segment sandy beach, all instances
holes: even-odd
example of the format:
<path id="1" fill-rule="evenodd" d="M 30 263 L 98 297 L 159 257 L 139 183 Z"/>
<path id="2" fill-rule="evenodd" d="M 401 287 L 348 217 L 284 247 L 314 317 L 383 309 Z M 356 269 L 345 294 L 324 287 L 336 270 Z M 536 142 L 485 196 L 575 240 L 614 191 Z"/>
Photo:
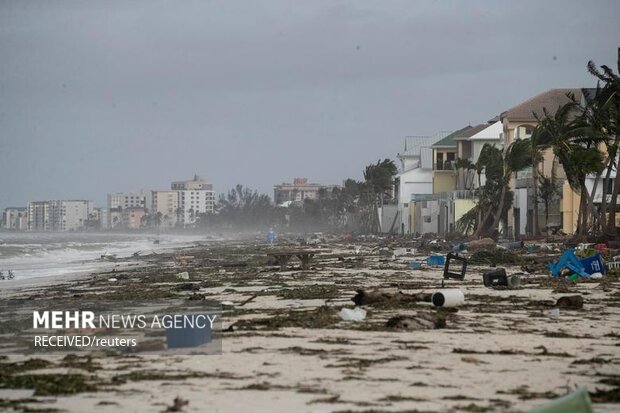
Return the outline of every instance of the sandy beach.
<path id="1" fill-rule="evenodd" d="M 519 264 L 499 264 L 510 274 L 520 273 L 521 285 L 513 289 L 484 288 L 481 274 L 490 268 L 486 263 L 471 263 L 463 281 L 447 280 L 447 287 L 461 289 L 466 302 L 453 311 L 435 309 L 430 303 L 392 298 L 435 292 L 441 285 L 443 268 L 408 269 L 408 261 L 426 259 L 430 249 L 416 247 L 416 241 L 375 238 L 347 240 L 336 236 L 312 248 L 319 251 L 305 271 L 294 258 L 284 272 L 270 260 L 267 253 L 293 245 L 267 246 L 260 240 L 224 241 L 167 254 L 145 255 L 110 272 L 44 280 L 37 279 L 2 290 L 2 298 L 53 297 L 132 294 L 143 299 L 201 295 L 224 303 L 222 355 L 76 355 L 10 356 L 1 360 L 0 408 L 7 411 L 158 411 L 355 412 L 525 412 L 584 385 L 589 390 L 596 412 L 617 412 L 620 388 L 620 284 L 616 275 L 573 283 L 552 279 L 540 264 L 532 274 L 523 273 Z M 362 306 L 367 315 L 363 321 L 343 321 L 337 313 L 344 307 L 353 309 L 356 290 L 379 292 L 388 299 Z M 549 313 L 561 296 L 583 296 L 583 308 L 559 308 L 559 317 Z M 443 320 L 442 328 L 415 328 L 416 320 L 426 317 Z M 402 315 L 410 324 L 389 327 L 387 321 Z M 541 261 L 540 254 L 520 254 L 527 262 Z M 176 279 L 176 273 L 188 271 L 190 280 Z M 187 403 L 174 407 L 174 398 Z"/>

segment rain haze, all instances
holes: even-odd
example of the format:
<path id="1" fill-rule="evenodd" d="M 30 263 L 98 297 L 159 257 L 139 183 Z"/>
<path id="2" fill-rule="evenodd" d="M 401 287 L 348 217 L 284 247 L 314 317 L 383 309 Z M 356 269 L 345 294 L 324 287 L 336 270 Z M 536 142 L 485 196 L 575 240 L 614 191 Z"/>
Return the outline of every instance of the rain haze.
<path id="1" fill-rule="evenodd" d="M 172 180 L 189 179 L 196 173 L 213 183 L 218 194 L 239 183 L 271 195 L 273 185 L 302 175 L 322 184 L 339 184 L 347 177 L 359 179 L 364 166 L 381 158 L 394 158 L 402 148 L 404 136 L 430 134 L 484 122 L 508 108 L 544 90 L 556 87 L 593 87 L 596 81 L 585 69 L 588 60 L 613 66 L 620 33 L 618 1 L 580 2 L 553 1 L 371 2 L 354 1 L 270 2 L 148 1 L 125 2 L 3 1 L 0 8 L 0 208 L 40 199 L 91 199 L 103 207 L 106 193 L 144 188 L 167 189 Z"/>

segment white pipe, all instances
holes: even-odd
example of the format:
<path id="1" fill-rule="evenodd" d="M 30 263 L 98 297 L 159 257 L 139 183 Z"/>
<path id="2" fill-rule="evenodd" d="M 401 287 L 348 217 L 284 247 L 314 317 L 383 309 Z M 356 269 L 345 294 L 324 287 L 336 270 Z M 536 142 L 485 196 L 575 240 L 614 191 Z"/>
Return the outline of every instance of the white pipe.
<path id="1" fill-rule="evenodd" d="M 439 307 L 455 307 L 464 304 L 465 300 L 464 294 L 461 290 L 457 289 L 441 289 L 432 294 L 431 299 L 434 306 Z"/>

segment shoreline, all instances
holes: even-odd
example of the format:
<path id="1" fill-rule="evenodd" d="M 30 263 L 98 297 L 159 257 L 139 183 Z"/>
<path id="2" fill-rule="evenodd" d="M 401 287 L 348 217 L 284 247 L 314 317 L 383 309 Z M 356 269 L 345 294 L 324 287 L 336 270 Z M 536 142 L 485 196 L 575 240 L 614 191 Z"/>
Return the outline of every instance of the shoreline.
<path id="1" fill-rule="evenodd" d="M 404 239 L 345 240 L 339 237 L 331 237 L 320 245 L 310 247 L 319 251 L 308 270 L 302 270 L 296 260 L 283 272 L 268 259 L 268 252 L 279 249 L 304 248 L 282 240 L 275 248 L 255 240 L 223 241 L 144 258 L 140 265 L 63 280 L 65 288 L 41 285 L 28 288 L 27 294 L 60 297 L 78 294 L 84 301 L 91 295 L 120 299 L 204 296 L 205 299 L 230 303 L 224 306 L 222 355 L 103 356 L 77 355 L 77 360 L 55 355 L 30 356 L 51 363 L 42 369 L 20 371 L 20 375 L 51 373 L 64 380 L 78 380 L 74 385 L 57 387 L 53 399 L 21 390 L 2 390 L 2 395 L 20 408 L 60 409 L 72 412 L 165 411 L 177 396 L 189 402 L 184 412 L 200 412 L 208 404 L 213 411 L 239 410 L 251 404 L 256 412 L 284 412 L 399 411 L 416 409 L 429 412 L 460 411 L 527 411 L 567 392 L 565 386 L 586 386 L 593 395 L 615 390 L 612 379 L 620 378 L 620 283 L 615 276 L 569 284 L 550 278 L 543 266 L 533 274 L 521 276 L 521 286 L 515 289 L 492 289 L 484 287 L 480 275 L 489 265 L 470 264 L 464 281 L 447 281 L 448 287 L 462 289 L 466 302 L 454 311 L 440 311 L 423 302 L 402 301 L 402 297 L 429 293 L 441 287 L 442 268 L 408 269 L 409 260 L 423 260 L 431 251 Z M 354 309 L 352 299 L 360 289 L 399 299 L 363 305 L 367 316 L 359 322 L 341 320 L 338 314 L 342 308 Z M 421 317 L 444 317 L 444 328 L 388 327 L 388 320 L 398 316 L 423 326 Z M 584 298 L 583 309 L 561 308 L 558 318 L 547 315 L 559 297 L 578 294 Z M 617 403 L 596 401 L 596 412 L 617 411 Z M 518 264 L 503 264 L 509 274 L 521 272 Z M 12 357 L 3 363 L 8 372 L 11 364 L 24 358 Z M 189 272 L 188 281 L 175 276 L 181 271 Z M 189 257 L 185 263 L 174 258 L 180 253 Z M 384 251 L 400 252 L 388 259 Z"/>

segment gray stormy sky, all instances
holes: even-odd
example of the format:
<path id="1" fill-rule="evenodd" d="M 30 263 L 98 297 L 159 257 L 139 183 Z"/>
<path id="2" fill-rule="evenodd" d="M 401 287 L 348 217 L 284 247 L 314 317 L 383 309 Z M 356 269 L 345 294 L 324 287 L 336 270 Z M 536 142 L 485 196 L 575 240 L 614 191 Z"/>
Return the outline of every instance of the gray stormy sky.
<path id="1" fill-rule="evenodd" d="M 169 187 L 169 182 L 201 174 L 221 193 L 239 182 L 271 195 L 273 185 L 300 175 L 321 183 L 340 183 L 345 177 L 361 178 L 362 167 L 383 157 L 395 158 L 406 135 L 423 135 L 485 121 L 523 100 L 549 88 L 595 86 L 594 80 L 586 71 L 587 60 L 615 67 L 616 48 L 620 45 L 620 1 L 606 1 L 316 1 L 37 1 L 0 1 L 0 207 L 25 205 L 28 200 L 86 198 L 102 206 L 107 192 Z"/>

